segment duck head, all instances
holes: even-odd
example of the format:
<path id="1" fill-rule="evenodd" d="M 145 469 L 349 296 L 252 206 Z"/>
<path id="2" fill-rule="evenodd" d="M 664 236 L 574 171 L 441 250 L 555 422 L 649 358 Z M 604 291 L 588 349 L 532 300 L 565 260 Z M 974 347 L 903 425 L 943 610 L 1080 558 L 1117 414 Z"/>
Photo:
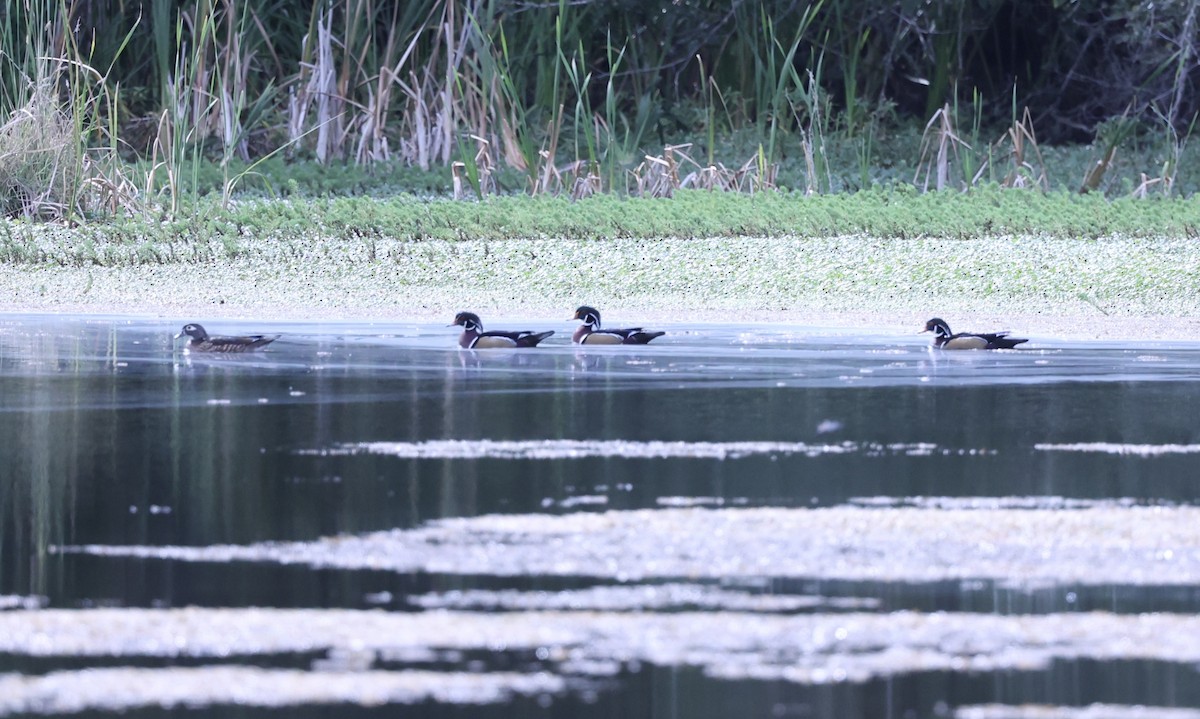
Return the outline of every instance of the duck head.
<path id="1" fill-rule="evenodd" d="M 573 319 L 582 320 L 584 324 L 590 326 L 594 329 L 600 327 L 600 313 L 595 308 L 588 306 L 579 306 L 575 312 Z"/>
<path id="2" fill-rule="evenodd" d="M 181 331 L 174 336 L 176 340 L 186 335 L 197 341 L 202 341 L 208 339 L 208 334 L 204 328 L 200 325 L 195 323 L 191 323 L 184 325 Z"/>
<path id="3" fill-rule="evenodd" d="M 948 339 L 953 335 L 948 325 L 943 319 L 935 317 L 927 321 L 923 332 L 933 332 L 937 339 Z"/>
<path id="4" fill-rule="evenodd" d="M 474 313 L 464 311 L 457 314 L 450 326 L 462 326 L 465 331 L 470 331 L 481 332 L 483 328 L 479 316 Z"/>

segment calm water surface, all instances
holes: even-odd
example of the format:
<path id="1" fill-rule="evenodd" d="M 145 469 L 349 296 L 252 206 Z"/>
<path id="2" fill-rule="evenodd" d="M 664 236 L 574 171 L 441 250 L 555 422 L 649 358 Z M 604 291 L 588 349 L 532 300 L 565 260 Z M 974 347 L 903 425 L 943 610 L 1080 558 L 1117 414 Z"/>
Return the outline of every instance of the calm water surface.
<path id="1" fill-rule="evenodd" d="M 973 553 L 1008 552 L 1006 539 L 978 539 L 960 556 L 939 522 L 984 507 L 1062 543 L 1055 512 L 1104 511 L 1097 538 L 1138 531 L 1137 509 L 1191 510 L 1200 492 L 1200 343 L 1069 342 L 1037 337 L 1022 352 L 935 354 L 917 334 L 759 325 L 679 325 L 649 347 L 578 350 L 567 344 L 572 324 L 502 323 L 560 332 L 535 351 L 467 352 L 455 347 L 456 328 L 413 324 L 285 324 L 206 321 L 213 333 L 283 333 L 267 352 L 241 356 L 188 355 L 172 338 L 183 320 L 0 315 L 0 598 L 12 607 L 0 619 L 32 625 L 62 609 L 84 639 L 3 645 L 0 669 L 55 700 L 0 703 L 0 714 L 130 710 L 187 704 L 195 714 L 257 716 L 282 703 L 290 716 L 393 715 L 398 704 L 417 704 L 421 716 L 802 717 L 952 716 L 1044 703 L 1062 716 L 1089 704 L 1200 709 L 1197 659 L 1140 648 L 1048 650 L 999 634 L 1041 617 L 1076 615 L 1120 622 L 1161 611 L 1183 621 L 1200 614 L 1200 586 L 1168 569 L 1121 579 L 1023 582 L 1022 563 L 973 573 Z M 397 615 L 432 635 L 401 651 L 368 643 L 254 644 L 267 630 L 247 630 L 246 644 L 221 652 L 90 646 L 88 636 L 114 624 L 100 608 L 129 610 L 130 636 L 179 608 L 353 610 L 341 627 L 378 614 Z M 264 684 L 253 701 L 199 691 L 185 700 L 145 691 L 145 678 L 113 678 L 113 693 L 127 702 L 68 704 L 91 668 L 287 670 L 300 684 L 334 686 L 329 664 L 349 687 L 343 694 L 285 699 L 284 681 Z M 811 571 L 777 570 L 792 553 L 765 523 L 760 541 L 736 544 L 756 508 L 780 510 L 761 521 L 827 522 L 836 545 Z M 944 546 L 945 576 L 927 571 L 930 560 L 888 553 L 889 539 L 846 529 L 830 513 L 868 507 L 924 548 Z M 400 676 L 432 686 L 446 678 L 498 679 L 502 689 L 486 697 L 466 690 L 366 700 L 362 686 Z M 379 547 L 380 564 L 346 565 L 330 548 L 353 537 Z M 1146 562 L 1200 562 L 1200 549 L 1186 538 L 1147 553 Z M 674 574 L 682 560 L 762 567 L 755 571 Z M 398 551 L 388 538 L 441 552 L 391 570 Z M 944 619 L 966 623 L 915 648 L 907 621 L 931 633 Z M 515 555 L 562 560 L 561 572 L 507 566 Z M 616 550 L 592 570 L 577 555 L 590 542 Z M 290 635 L 305 635 L 309 615 L 276 613 Z M 822 627 L 841 616 L 849 634 L 825 643 Z M 704 629 L 715 616 L 728 628 L 728 644 Z M 282 560 L 270 552 L 284 542 L 303 558 Z M 854 644 L 855 626 L 871 626 L 876 639 Z M 631 529 L 580 523 L 597 514 Z M 439 633 L 423 623 L 459 616 Z M 214 548 L 227 545 L 244 553 L 225 559 Z"/>

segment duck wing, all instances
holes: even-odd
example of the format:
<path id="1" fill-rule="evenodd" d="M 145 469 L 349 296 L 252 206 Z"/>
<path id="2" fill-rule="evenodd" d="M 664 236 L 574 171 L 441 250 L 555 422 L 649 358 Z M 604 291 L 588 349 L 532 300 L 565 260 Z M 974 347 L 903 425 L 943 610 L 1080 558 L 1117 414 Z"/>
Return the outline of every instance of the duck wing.
<path id="1" fill-rule="evenodd" d="M 1002 332 L 991 333 L 980 335 L 988 340 L 989 349 L 1010 349 L 1028 341 L 1028 339 L 1022 338 L 1013 338 L 1009 337 L 1010 331 L 1000 331 Z"/>
<path id="2" fill-rule="evenodd" d="M 525 331 L 519 332 L 516 340 L 517 346 L 524 347 L 533 347 L 548 337 L 552 336 L 555 332 L 554 329 L 542 332 Z"/>
<path id="3" fill-rule="evenodd" d="M 554 334 L 553 330 L 544 332 L 522 331 L 506 331 L 494 330 L 482 333 L 478 336 L 472 346 L 478 348 L 517 347 L 531 347 L 535 346 L 544 339 Z"/>
<path id="4" fill-rule="evenodd" d="M 1002 331 L 993 333 L 961 333 L 953 335 L 944 345 L 949 349 L 1010 349 L 1029 340 L 1022 338 L 1009 338 L 1010 331 Z"/>
<path id="5" fill-rule="evenodd" d="M 607 329 L 601 331 L 612 333 L 618 335 L 622 338 L 624 344 L 646 344 L 657 337 L 665 335 L 665 331 L 647 331 L 640 327 L 633 327 L 635 328 Z"/>
<path id="6" fill-rule="evenodd" d="M 254 350 L 265 346 L 278 339 L 280 335 L 269 336 L 263 335 L 251 335 L 247 336 L 220 336 L 210 337 L 199 342 L 198 347 L 204 351 L 225 352 L 237 352 Z"/>

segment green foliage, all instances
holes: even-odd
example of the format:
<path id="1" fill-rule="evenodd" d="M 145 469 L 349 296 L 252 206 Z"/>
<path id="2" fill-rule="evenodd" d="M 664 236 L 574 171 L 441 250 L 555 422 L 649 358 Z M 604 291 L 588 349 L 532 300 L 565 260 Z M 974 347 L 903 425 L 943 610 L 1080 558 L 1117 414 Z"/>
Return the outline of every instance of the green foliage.
<path id="1" fill-rule="evenodd" d="M 563 197 L 493 196 L 483 203 L 411 196 L 245 199 L 225 207 L 218 193 L 189 202 L 175 220 L 148 221 L 140 217 L 67 227 L 24 220 L 0 220 L 0 265 L 17 278 L 43 276 L 80 277 L 96 267 L 147 268 L 132 272 L 96 272 L 101 282 L 127 282 L 129 277 L 153 278 L 149 291 L 168 297 L 160 278 L 194 273 L 221 286 L 239 287 L 259 303 L 259 277 L 292 278 L 284 301 L 324 307 L 333 292 L 340 307 L 397 306 L 397 290 L 415 288 L 423 304 L 432 293 L 451 305 L 510 297 L 512 278 L 529 276 L 528 293 L 573 307 L 582 296 L 641 297 L 646 303 L 739 302 L 758 307 L 918 307 L 929 298 L 989 298 L 1023 313 L 1083 302 L 1105 313 L 1194 313 L 1200 205 L 1193 200 L 1163 198 L 1107 200 L 1100 195 L 1060 191 L 1044 193 L 985 186 L 968 193 L 920 193 L 908 184 L 848 194 L 804 196 L 798 193 L 761 193 L 751 196 L 705 191 L 680 191 L 672 198 L 623 198 L 606 193 L 573 202 Z"/>
<path id="2" fill-rule="evenodd" d="M 950 108 L 955 154 L 938 168 L 950 188 L 971 189 L 977 182 L 1043 184 L 1027 157 L 1045 159 L 1045 186 L 1117 196 L 1189 196 L 1197 191 L 1195 152 L 1187 143 L 1198 116 L 1197 4 L 1188 2 L 1020 3 L 992 0 L 868 3 L 828 0 L 723 4 L 714 0 L 525 3 L 514 0 L 314 3 L 302 10 L 284 0 L 188 0 L 144 3 L 13 0 L 14 12 L 0 13 L 0 124 L 33 116 L 0 134 L 0 211 L 44 217 L 113 215 L 129 211 L 178 216 L 214 191 L 228 204 L 238 195 L 279 197 L 451 192 L 453 161 L 477 197 L 512 192 L 586 194 L 649 186 L 628 177 L 666 145 L 694 145 L 687 156 L 731 174 L 746 166 L 758 172 L 754 191 L 775 187 L 821 194 L 910 184 L 922 154 L 911 128 L 925 126 L 933 109 Z M 1029 155 L 1001 140 L 1028 108 Z M 1036 147 L 1035 137 L 1098 143 L 1098 147 Z M 140 177 L 108 162 L 118 149 L 136 162 Z"/>
<path id="3" fill-rule="evenodd" d="M 311 161 L 289 161 L 277 155 L 253 167 L 235 158 L 224 168 L 215 162 L 199 162 L 193 176 L 184 177 L 186 191 L 203 195 L 222 192 L 225 174 L 246 175 L 237 187 L 245 197 L 313 197 L 367 195 L 382 198 L 409 193 L 421 196 L 449 196 L 452 184 L 450 168 L 435 166 L 426 171 L 397 162 L 362 167 L 347 163 L 321 165 Z M 889 188 L 911 183 L 914 166 L 919 155 L 921 135 L 917 128 L 874 126 L 861 137 L 831 133 L 823 145 L 831 179 L 830 192 L 853 192 L 878 186 Z M 1142 173 L 1155 173 L 1170 161 L 1176 170 L 1173 196 L 1188 197 L 1200 190 L 1200 146 L 1186 142 L 1177 147 L 1166 137 L 1151 135 L 1134 142 L 1130 137 L 1118 149 L 1114 163 L 1100 192 L 1111 198 L 1129 194 L 1133 188 L 1120 182 Z M 1106 146 L 1069 145 L 1041 147 L 1051 191 L 1076 191 L 1088 170 L 1103 154 Z M 706 162 L 738 167 L 757 152 L 759 138 L 754 131 L 746 130 L 736 133 L 715 134 L 693 156 L 701 155 Z M 994 167 L 1003 160 L 1004 148 L 992 149 L 992 143 L 1003 135 L 1000 129 L 972 125 L 965 133 L 975 151 L 963 173 L 973 175 L 981 163 L 991 161 L 982 182 L 998 182 L 1004 173 Z M 806 184 L 801 138 L 788 136 L 778 147 L 780 159 L 777 184 L 784 189 L 803 190 Z M 493 179 L 500 195 L 526 191 L 529 176 L 510 167 L 493 171 Z M 972 123 L 974 108 L 959 111 Z M 141 164 L 131 174 L 145 173 L 148 167 Z M 686 138 L 668 138 L 672 143 Z"/>
<path id="4" fill-rule="evenodd" d="M 1200 235 L 1200 203 L 1175 199 L 1110 199 L 1064 191 L 1039 193 L 988 186 L 971 193 L 919 193 L 908 186 L 847 194 L 804 196 L 798 194 L 762 193 L 751 196 L 705 191 L 679 191 L 674 198 L 625 198 L 601 194 L 574 202 L 562 197 L 499 196 L 477 203 L 399 195 L 384 199 L 357 196 L 300 200 L 245 200 L 225 209 L 218 197 L 203 199 L 174 221 L 148 222 L 133 217 L 106 225 L 85 226 L 73 231 L 35 232 L 32 224 L 7 222 L 0 237 L 0 261 L 13 264 L 89 266 L 223 262 L 284 245 L 298 251 L 319 241 L 346 241 L 375 247 L 377 242 L 418 244 L 429 239 L 469 242 L 558 238 L 564 240 L 608 241 L 621 239 L 784 237 L 819 240 L 842 237 L 853 243 L 937 238 L 948 241 L 1014 237 L 1054 239 L 1195 237 Z"/>
<path id="5" fill-rule="evenodd" d="M 0 213 L 52 220 L 74 219 L 106 209 L 111 212 L 128 205 L 129 194 L 115 153 L 117 92 L 108 77 L 82 59 L 74 37 L 53 23 L 67 11 L 61 0 L 21 0 L 11 3 L 10 12 L 0 14 Z M 108 39 L 117 49 L 127 46 L 131 33 Z"/>
<path id="6" fill-rule="evenodd" d="M 504 239 L 542 237 L 601 240 L 622 238 L 754 236 L 825 237 L 843 235 L 865 235 L 886 240 L 929 236 L 955 238 L 1016 235 L 1056 237 L 1151 236 L 1188 236 L 1200 232 L 1200 206 L 1193 202 L 1163 199 L 1142 201 L 1127 198 L 1111 201 L 1098 196 L 1065 192 L 1037 193 L 1007 190 L 992 186 L 973 193 L 915 193 L 905 190 L 874 190 L 850 194 L 803 197 L 795 194 L 769 193 L 747 196 L 719 192 L 681 191 L 673 198 L 622 198 L 604 194 L 573 202 L 562 197 L 494 197 L 486 203 L 464 203 L 447 200 L 422 201 L 405 195 L 384 200 L 356 197 L 302 203 L 246 202 L 229 215 L 229 225 L 251 235 L 301 226 L 305 222 L 343 236 L 381 236 L 418 241 L 425 239 Z"/>

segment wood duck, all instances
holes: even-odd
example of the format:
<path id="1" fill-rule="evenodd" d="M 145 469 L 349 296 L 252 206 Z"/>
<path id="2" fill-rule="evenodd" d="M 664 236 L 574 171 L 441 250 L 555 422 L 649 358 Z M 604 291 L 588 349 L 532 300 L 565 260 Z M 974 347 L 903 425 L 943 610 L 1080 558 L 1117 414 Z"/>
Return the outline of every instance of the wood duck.
<path id="1" fill-rule="evenodd" d="M 534 347 L 541 341 L 554 334 L 553 330 L 543 332 L 521 331 L 492 331 L 484 332 L 479 316 L 470 312 L 459 312 L 450 326 L 461 325 L 464 329 L 459 338 L 459 346 L 465 349 L 501 348 L 524 347 Z"/>
<path id="2" fill-rule="evenodd" d="M 185 325 L 179 333 L 175 335 L 173 339 L 178 339 L 186 335 L 191 338 L 185 345 L 189 351 L 229 353 L 253 351 L 263 347 L 278 339 L 279 335 L 269 336 L 261 335 L 239 336 L 210 336 L 200 324 L 190 323 Z"/>
<path id="3" fill-rule="evenodd" d="M 575 312 L 573 319 L 582 320 L 583 324 L 576 329 L 572 338 L 573 342 L 577 344 L 624 344 L 628 345 L 639 344 L 646 344 L 657 337 L 664 335 L 665 331 L 646 331 L 642 328 L 606 329 L 600 329 L 601 320 L 599 311 L 589 306 L 580 306 Z"/>
<path id="4" fill-rule="evenodd" d="M 926 323 L 925 328 L 922 332 L 934 332 L 933 346 L 940 349 L 954 350 L 963 349 L 1013 349 L 1016 345 L 1029 341 L 1023 338 L 1008 338 L 1009 332 L 1005 331 L 993 333 L 963 333 L 953 334 L 945 321 L 940 318 L 932 318 Z"/>

